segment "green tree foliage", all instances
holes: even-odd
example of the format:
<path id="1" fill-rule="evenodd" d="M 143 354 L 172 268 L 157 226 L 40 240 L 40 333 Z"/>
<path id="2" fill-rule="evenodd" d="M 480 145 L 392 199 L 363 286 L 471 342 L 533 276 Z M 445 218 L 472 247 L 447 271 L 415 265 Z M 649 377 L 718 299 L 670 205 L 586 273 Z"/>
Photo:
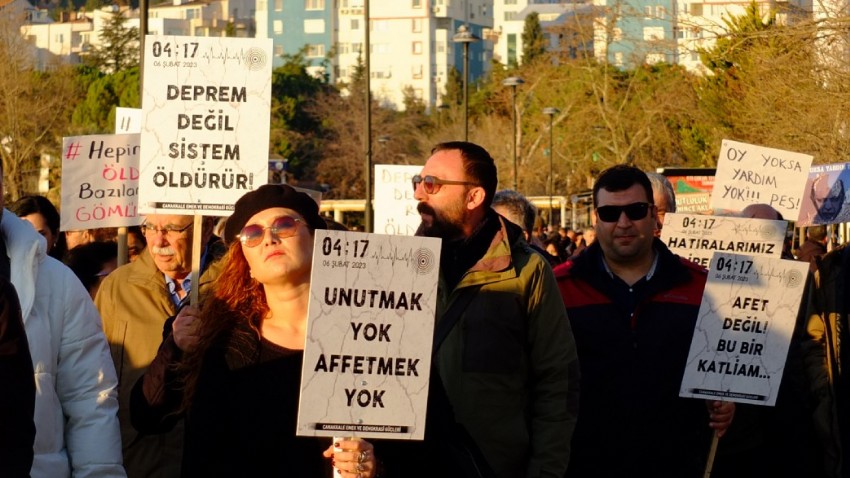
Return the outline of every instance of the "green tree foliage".
<path id="1" fill-rule="evenodd" d="M 523 64 L 531 64 L 545 57 L 546 55 L 546 39 L 540 21 L 538 12 L 532 12 L 525 18 L 523 31 L 521 37 L 523 46 L 522 61 Z"/>
<path id="2" fill-rule="evenodd" d="M 92 47 L 90 51 L 84 57 L 87 64 L 94 66 L 106 73 L 116 72 L 138 66 L 140 61 L 139 46 L 139 30 L 135 27 L 128 27 L 124 24 L 126 19 L 120 9 L 117 7 L 100 33 L 100 45 Z"/>
<path id="3" fill-rule="evenodd" d="M 850 138 L 847 134 L 850 106 L 850 79 L 846 74 L 849 65 L 846 57 L 848 32 L 846 20 L 818 22 L 800 21 L 779 23 L 773 11 L 760 11 L 759 6 L 752 2 L 743 15 L 726 20 L 726 31 L 713 47 L 701 52 L 703 62 L 712 74 L 703 80 L 700 90 L 700 108 L 718 127 L 713 138 L 706 142 L 715 158 L 721 139 L 727 138 L 815 155 L 815 163 L 845 161 L 850 149 Z"/>
<path id="4" fill-rule="evenodd" d="M 139 67 L 133 67 L 129 69 L 110 74 L 100 74 L 93 78 L 88 86 L 84 100 L 75 108 L 72 118 L 72 123 L 82 134 L 102 134 L 114 132 L 116 107 L 140 108 Z"/>
<path id="5" fill-rule="evenodd" d="M 295 54 L 284 56 L 285 63 L 272 72 L 272 98 L 270 139 L 271 151 L 287 159 L 291 174 L 301 176 L 308 172 L 316 159 L 316 151 L 320 148 L 315 133 L 321 124 L 307 110 L 313 98 L 328 86 L 320 79 L 310 75 L 307 69 L 309 65 L 306 59 L 306 48 Z"/>

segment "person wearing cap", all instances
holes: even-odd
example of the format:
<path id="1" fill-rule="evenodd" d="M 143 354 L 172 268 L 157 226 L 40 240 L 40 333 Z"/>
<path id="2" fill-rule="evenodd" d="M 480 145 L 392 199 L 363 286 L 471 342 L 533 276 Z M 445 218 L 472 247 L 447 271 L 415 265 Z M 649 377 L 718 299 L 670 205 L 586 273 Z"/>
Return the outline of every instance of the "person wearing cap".
<path id="1" fill-rule="evenodd" d="M 129 400 L 130 390 L 152 361 L 163 339 L 164 328 L 169 329 L 172 323 L 169 318 L 175 316 L 182 301 L 186 300 L 192 286 L 190 278 L 193 234 L 193 216 L 152 214 L 147 216 L 141 227 L 147 242 L 147 249 L 140 254 L 137 260 L 118 268 L 105 277 L 95 297 L 95 304 L 100 312 L 118 376 L 119 418 L 122 436 L 124 465 L 130 478 L 175 478 L 180 476 L 180 464 L 182 457 L 182 425 L 178 425 L 169 433 L 152 436 L 141 435 L 131 425 L 129 415 Z M 212 236 L 212 220 L 206 219 L 201 232 L 203 245 L 199 291 L 204 291 L 218 273 L 214 264 L 225 252 L 220 240 Z"/>
<path id="2" fill-rule="evenodd" d="M 183 476 L 325 476 L 331 473 L 330 456 L 344 478 L 374 478 L 378 466 L 371 442 L 343 440 L 331 445 L 325 437 L 295 437 L 310 288 L 314 231 L 327 228 L 314 199 L 286 185 L 264 185 L 240 198 L 225 226 L 226 256 L 221 260 L 222 272 L 199 306 L 185 306 L 176 317 L 172 334 L 166 337 L 155 360 L 131 392 L 131 414 L 134 425 L 143 433 L 157 433 L 168 430 L 184 414 L 186 422 Z"/>

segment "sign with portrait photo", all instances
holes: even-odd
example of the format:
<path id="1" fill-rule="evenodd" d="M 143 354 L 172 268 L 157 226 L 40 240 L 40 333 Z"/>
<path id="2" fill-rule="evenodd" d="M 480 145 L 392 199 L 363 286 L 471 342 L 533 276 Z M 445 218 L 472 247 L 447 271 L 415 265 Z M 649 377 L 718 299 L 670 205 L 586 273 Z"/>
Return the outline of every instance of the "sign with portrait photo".
<path id="1" fill-rule="evenodd" d="M 805 193 L 801 210 L 796 225 L 802 227 L 850 222 L 850 198 L 847 194 L 847 189 L 850 185 L 850 162 L 824 165 L 812 166 L 804 189 Z"/>

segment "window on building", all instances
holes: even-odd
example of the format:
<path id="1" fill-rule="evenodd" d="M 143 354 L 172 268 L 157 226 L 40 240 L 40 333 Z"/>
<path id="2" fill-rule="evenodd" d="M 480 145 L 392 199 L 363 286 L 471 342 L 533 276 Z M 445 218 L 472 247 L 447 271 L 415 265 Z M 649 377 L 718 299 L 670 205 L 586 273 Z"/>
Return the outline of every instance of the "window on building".
<path id="1" fill-rule="evenodd" d="M 354 18 L 350 20 L 350 29 L 353 30 L 359 30 L 360 28 L 360 19 L 358 18 Z"/>
<path id="2" fill-rule="evenodd" d="M 690 15 L 697 16 L 702 16 L 703 14 L 703 4 L 699 3 L 692 3 L 694 4 L 690 4 L 690 8 L 689 9 Z"/>
<path id="3" fill-rule="evenodd" d="M 505 0 L 504 3 L 506 5 L 515 5 L 517 4 L 517 0 Z"/>
<path id="4" fill-rule="evenodd" d="M 436 52 L 441 54 L 446 52 L 446 42 L 442 41 L 437 41 L 435 44 L 435 50 Z"/>
<path id="5" fill-rule="evenodd" d="M 659 41 L 664 39 L 664 27 L 643 27 L 643 37 L 644 41 Z"/>
<path id="6" fill-rule="evenodd" d="M 390 54 L 391 52 L 390 44 L 386 43 L 373 43 L 369 46 L 371 46 L 371 53 L 376 54 Z"/>
<path id="7" fill-rule="evenodd" d="M 281 20 L 274 20 L 273 23 L 273 30 L 274 34 L 279 35 L 283 34 L 283 21 Z"/>
<path id="8" fill-rule="evenodd" d="M 351 44 L 351 53 L 361 53 L 363 50 L 363 44 L 360 42 L 356 42 Z"/>
<path id="9" fill-rule="evenodd" d="M 624 56 L 623 52 L 615 52 L 614 55 L 614 61 L 615 65 L 620 66 L 624 65 Z"/>
<path id="10" fill-rule="evenodd" d="M 185 11 L 185 19 L 187 20 L 191 20 L 195 18 L 195 10 L 193 9 L 189 9 Z"/>
<path id="11" fill-rule="evenodd" d="M 518 15 L 516 11 L 505 11 L 504 14 L 504 20 L 507 21 L 515 21 Z"/>
<path id="12" fill-rule="evenodd" d="M 278 12 L 282 11 L 283 9 L 283 0 L 274 0 L 274 10 Z"/>
<path id="13" fill-rule="evenodd" d="M 307 57 L 324 57 L 325 53 L 325 44 L 312 44 L 308 45 L 307 52 Z"/>
<path id="14" fill-rule="evenodd" d="M 325 6 L 325 0 L 305 0 L 305 10 L 324 10 Z"/>
<path id="15" fill-rule="evenodd" d="M 413 79 L 421 79 L 423 76 L 423 69 L 424 71 L 423 65 L 419 64 L 420 65 L 413 65 L 412 68 L 412 75 Z"/>
<path id="16" fill-rule="evenodd" d="M 413 18 L 412 21 L 412 32 L 417 33 L 423 32 L 422 31 L 422 19 L 420 18 Z"/>
<path id="17" fill-rule="evenodd" d="M 662 19 L 664 19 L 666 15 L 666 8 L 663 6 L 658 5 L 656 9 L 657 18 Z"/>
<path id="18" fill-rule="evenodd" d="M 372 20 L 370 21 L 371 27 L 371 31 L 383 32 L 388 30 L 388 21 L 384 20 Z"/>
<path id="19" fill-rule="evenodd" d="M 411 8 L 422 8 L 422 0 L 412 0 L 411 6 L 413 7 Z"/>
<path id="20" fill-rule="evenodd" d="M 281 45 L 275 45 L 274 48 L 274 55 L 278 57 L 279 57 L 283 56 L 284 52 L 283 46 Z"/>
<path id="21" fill-rule="evenodd" d="M 325 32 L 325 23 L 324 19 L 306 19 L 303 26 L 304 30 L 304 33 L 311 34 L 321 34 Z"/>
<path id="22" fill-rule="evenodd" d="M 422 54 L 422 42 L 420 41 L 414 41 L 412 44 L 412 53 L 416 55 L 418 55 Z"/>
<path id="23" fill-rule="evenodd" d="M 517 35 L 513 33 L 507 35 L 507 60 L 508 64 L 515 64 L 517 61 Z"/>

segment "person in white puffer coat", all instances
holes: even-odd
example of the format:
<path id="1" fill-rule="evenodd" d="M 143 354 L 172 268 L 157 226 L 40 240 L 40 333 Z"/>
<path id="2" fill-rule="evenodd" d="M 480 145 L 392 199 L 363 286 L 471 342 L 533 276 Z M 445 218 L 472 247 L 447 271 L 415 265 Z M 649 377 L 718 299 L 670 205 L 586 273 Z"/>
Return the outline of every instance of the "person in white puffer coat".
<path id="1" fill-rule="evenodd" d="M 3 208 L 0 222 L 0 265 L 0 273 L 7 273 L 19 296 L 23 320 L 32 358 L 36 385 L 34 458 L 31 478 L 102 478 L 127 477 L 122 464 L 121 442 L 117 417 L 117 379 L 98 313 L 88 293 L 70 269 L 46 254 L 46 241 L 30 224 Z M 0 181 L 0 199 L 3 189 Z"/>

